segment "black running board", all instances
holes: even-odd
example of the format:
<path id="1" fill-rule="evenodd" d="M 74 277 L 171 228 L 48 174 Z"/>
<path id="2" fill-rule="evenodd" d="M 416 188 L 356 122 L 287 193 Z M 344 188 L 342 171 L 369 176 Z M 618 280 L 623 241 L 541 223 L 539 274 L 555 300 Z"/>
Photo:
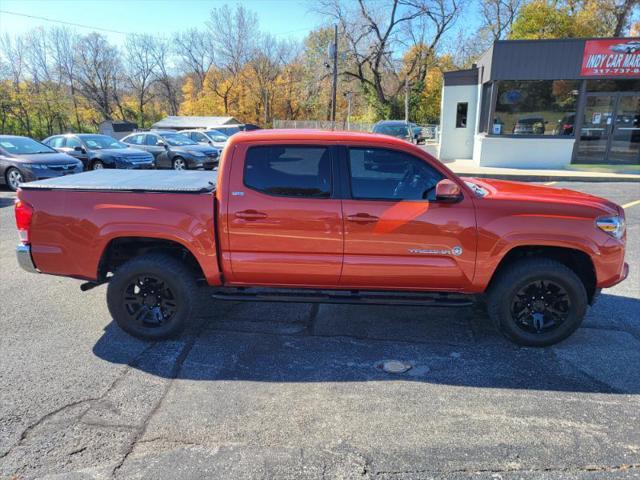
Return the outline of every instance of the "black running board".
<path id="1" fill-rule="evenodd" d="M 461 294 L 449 293 L 395 292 L 334 290 L 284 289 L 266 288 L 262 289 L 254 288 L 223 288 L 215 291 L 212 295 L 213 299 L 232 301 L 277 302 L 304 303 L 356 304 L 363 305 L 389 305 L 412 306 L 448 307 L 468 307 L 474 305 L 474 296 Z"/>

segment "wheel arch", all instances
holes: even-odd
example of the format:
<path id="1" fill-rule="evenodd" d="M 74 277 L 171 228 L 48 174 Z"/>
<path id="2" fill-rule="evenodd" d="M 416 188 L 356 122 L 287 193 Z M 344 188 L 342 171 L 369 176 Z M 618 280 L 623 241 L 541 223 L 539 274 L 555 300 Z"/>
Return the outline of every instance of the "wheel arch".
<path id="1" fill-rule="evenodd" d="M 592 302 L 597 292 L 596 283 L 596 273 L 595 266 L 589 254 L 579 249 L 567 247 L 534 245 L 519 245 L 511 248 L 503 256 L 492 274 L 488 284 L 487 283 L 486 292 L 490 290 L 497 277 L 507 268 L 515 262 L 523 258 L 548 258 L 556 261 L 570 268 L 581 280 L 585 288 L 590 303 Z"/>
<path id="2" fill-rule="evenodd" d="M 149 253 L 161 253 L 177 259 L 185 263 L 198 279 L 206 279 L 205 270 L 189 247 L 178 241 L 163 238 L 128 236 L 114 237 L 106 244 L 100 257 L 98 264 L 97 278 L 101 280 L 105 279 L 109 273 L 113 273 L 124 263 L 133 258 Z"/>

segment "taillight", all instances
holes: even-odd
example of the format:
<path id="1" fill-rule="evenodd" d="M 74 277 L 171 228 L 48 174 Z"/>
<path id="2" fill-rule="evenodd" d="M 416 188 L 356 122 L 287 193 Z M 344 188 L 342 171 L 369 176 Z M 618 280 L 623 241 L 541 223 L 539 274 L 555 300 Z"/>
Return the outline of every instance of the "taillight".
<path id="1" fill-rule="evenodd" d="M 30 237 L 29 233 L 34 209 L 31 205 L 16 198 L 15 205 L 15 212 L 16 224 L 20 239 L 23 244 L 28 244 L 30 241 Z"/>

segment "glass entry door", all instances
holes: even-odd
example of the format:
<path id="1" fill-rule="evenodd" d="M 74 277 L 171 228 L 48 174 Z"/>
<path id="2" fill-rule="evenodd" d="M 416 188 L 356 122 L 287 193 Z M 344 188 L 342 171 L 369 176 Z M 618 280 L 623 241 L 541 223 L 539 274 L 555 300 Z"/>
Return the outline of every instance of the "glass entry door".
<path id="1" fill-rule="evenodd" d="M 608 160 L 610 163 L 631 164 L 640 164 L 640 94 L 631 95 L 621 94 L 618 100 L 615 119 L 613 125 L 613 130 Z"/>
<path id="2" fill-rule="evenodd" d="M 579 133 L 578 144 L 575 159 L 575 163 L 585 163 L 636 164 L 640 163 L 640 94 L 624 93 L 601 93 L 596 94 L 587 94 L 582 125 Z"/>

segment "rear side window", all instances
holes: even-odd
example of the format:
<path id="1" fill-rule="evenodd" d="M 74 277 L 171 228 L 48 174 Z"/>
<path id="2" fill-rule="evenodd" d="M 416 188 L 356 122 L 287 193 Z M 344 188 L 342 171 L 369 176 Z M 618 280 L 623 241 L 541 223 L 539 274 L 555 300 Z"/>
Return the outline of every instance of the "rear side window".
<path id="1" fill-rule="evenodd" d="M 139 134 L 137 135 L 129 136 L 124 140 L 126 143 L 140 145 L 144 144 L 145 135 Z"/>
<path id="2" fill-rule="evenodd" d="M 244 173 L 244 183 L 247 187 L 270 195 L 307 198 L 329 198 L 331 194 L 331 158 L 329 149 L 324 147 L 277 146 L 253 147 L 248 150 L 245 162 Z"/>
<path id="3" fill-rule="evenodd" d="M 435 200 L 435 186 L 444 176 L 424 161 L 402 152 L 384 149 L 349 148 L 349 164 L 351 175 L 351 182 L 352 196 L 357 199 L 388 200 Z"/>
<path id="4" fill-rule="evenodd" d="M 64 146 L 65 141 L 65 137 L 55 137 L 46 142 L 50 147 L 57 148 L 63 148 Z"/>
<path id="5" fill-rule="evenodd" d="M 161 139 L 155 135 L 146 135 L 146 145 L 151 146 L 157 146 L 159 142 Z"/>

